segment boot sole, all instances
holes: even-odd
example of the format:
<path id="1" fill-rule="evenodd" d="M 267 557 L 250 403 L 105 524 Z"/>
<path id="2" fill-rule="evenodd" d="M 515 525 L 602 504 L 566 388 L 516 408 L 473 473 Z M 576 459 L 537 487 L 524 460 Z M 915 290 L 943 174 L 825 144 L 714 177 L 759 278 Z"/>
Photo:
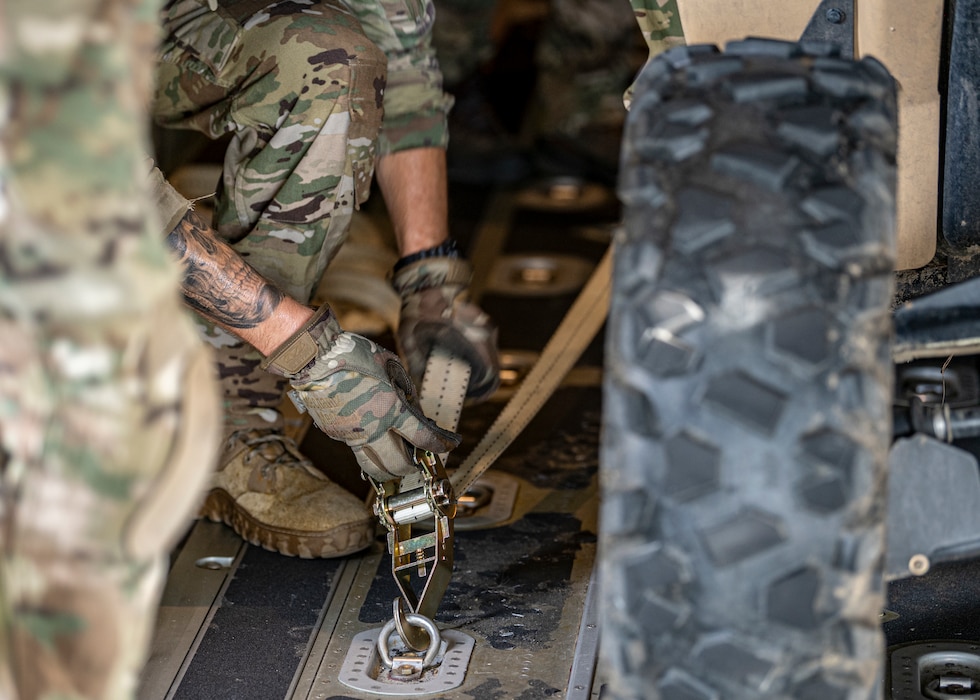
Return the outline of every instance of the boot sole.
<path id="1" fill-rule="evenodd" d="M 240 507 L 228 493 L 220 489 L 213 489 L 208 495 L 200 510 L 200 516 L 215 522 L 221 522 L 230 527 L 243 539 L 249 543 L 283 555 L 308 559 L 319 558 L 338 558 L 358 552 L 370 546 L 376 536 L 373 521 L 342 526 L 320 533 L 315 533 L 272 527 L 258 521 Z"/>

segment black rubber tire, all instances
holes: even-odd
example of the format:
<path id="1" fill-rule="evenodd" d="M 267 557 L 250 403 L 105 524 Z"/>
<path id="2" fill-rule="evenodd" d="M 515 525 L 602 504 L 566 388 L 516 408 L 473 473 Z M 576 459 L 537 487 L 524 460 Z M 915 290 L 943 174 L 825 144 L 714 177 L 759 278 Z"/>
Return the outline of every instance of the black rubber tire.
<path id="1" fill-rule="evenodd" d="M 890 305 L 893 285 L 895 102 L 893 81 L 879 62 L 841 60 L 827 47 L 753 39 L 731 43 L 723 54 L 708 45 L 672 49 L 647 66 L 639 79 L 627 124 L 619 185 L 626 218 L 617 238 L 604 389 L 600 539 L 603 674 L 611 697 L 679 700 L 870 699 L 880 681 L 884 484 L 891 415 Z"/>

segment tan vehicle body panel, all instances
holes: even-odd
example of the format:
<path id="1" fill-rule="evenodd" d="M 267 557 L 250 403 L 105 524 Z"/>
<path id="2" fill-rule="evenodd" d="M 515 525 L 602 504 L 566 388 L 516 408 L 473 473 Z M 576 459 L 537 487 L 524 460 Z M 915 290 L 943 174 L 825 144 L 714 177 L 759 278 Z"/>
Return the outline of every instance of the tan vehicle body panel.
<path id="1" fill-rule="evenodd" d="M 913 269 L 927 264 L 936 252 L 938 209 L 940 107 L 938 87 L 942 29 L 943 0 L 855 0 L 856 16 L 855 48 L 858 56 L 873 56 L 886 65 L 899 83 L 899 125 L 897 205 L 897 269 Z M 682 0 L 678 4 L 686 42 L 723 44 L 730 40 L 753 36 L 798 40 L 818 4 L 817 0 Z"/>

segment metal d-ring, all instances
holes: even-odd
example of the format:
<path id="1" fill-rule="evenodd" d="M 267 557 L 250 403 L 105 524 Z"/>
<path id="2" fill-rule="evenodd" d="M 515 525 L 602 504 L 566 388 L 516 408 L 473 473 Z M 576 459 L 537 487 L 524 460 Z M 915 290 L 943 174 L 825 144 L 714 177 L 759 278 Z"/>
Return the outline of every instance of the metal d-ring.
<path id="1" fill-rule="evenodd" d="M 408 613 L 404 616 L 408 622 L 417 627 L 423 628 L 429 636 L 429 643 L 422 661 L 422 669 L 427 668 L 433 665 L 441 644 L 441 635 L 438 628 L 434 622 L 426 616 L 415 613 Z M 379 655 L 384 666 L 390 669 L 393 665 L 391 654 L 388 646 L 389 638 L 395 630 L 396 623 L 394 618 L 385 624 L 378 637 L 377 644 Z"/>

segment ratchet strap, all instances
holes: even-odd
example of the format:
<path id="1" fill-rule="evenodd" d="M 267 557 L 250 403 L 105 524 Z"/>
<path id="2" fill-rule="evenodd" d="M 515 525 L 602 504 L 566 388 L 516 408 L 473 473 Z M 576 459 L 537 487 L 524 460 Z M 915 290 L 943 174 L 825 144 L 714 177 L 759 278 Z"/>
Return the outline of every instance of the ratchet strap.
<path id="1" fill-rule="evenodd" d="M 453 570 L 453 519 L 455 515 L 455 496 L 444 468 L 446 454 L 417 453 L 416 457 L 421 470 L 396 482 L 377 483 L 376 513 L 388 531 L 388 549 L 392 557 L 392 574 L 401 596 L 393 601 L 393 624 L 400 637 L 411 650 L 428 654 L 439 644 L 424 627 L 413 622 L 433 619 L 447 587 Z M 425 414 L 443 428 L 456 432 L 471 372 L 468 363 L 441 351 L 434 351 L 428 359 L 420 391 L 420 403 Z M 387 645 L 386 635 L 379 636 L 379 651 Z M 413 525 L 419 527 L 419 532 L 413 531 Z"/>
<path id="2" fill-rule="evenodd" d="M 588 281 L 546 345 L 539 358 L 482 439 L 450 477 L 455 494 L 462 494 L 488 469 L 529 423 L 554 392 L 602 327 L 607 314 L 610 300 L 612 256 L 610 247 L 606 252 Z M 456 430 L 468 381 L 468 367 L 460 361 L 450 358 L 435 356 L 430 360 L 420 394 L 424 412 L 442 427 Z M 452 417 L 452 425 L 442 423 L 447 415 Z"/>
<path id="3" fill-rule="evenodd" d="M 401 638 L 410 649 L 427 654 L 437 642 L 422 626 L 413 624 L 413 620 L 432 620 L 449 582 L 453 566 L 453 523 L 456 495 L 464 493 L 495 461 L 527 425 L 553 393 L 601 328 L 607 314 L 611 289 L 611 248 L 605 254 L 589 280 L 543 350 L 539 359 L 481 440 L 455 473 L 447 477 L 444 454 L 416 453 L 420 471 L 395 482 L 375 483 L 377 494 L 374 510 L 388 530 L 388 549 L 392 556 L 392 573 L 402 596 L 393 601 L 393 623 Z M 456 432 L 470 376 L 470 367 L 459 358 L 436 350 L 428 359 L 420 391 L 420 402 L 424 413 L 441 427 Z M 411 527 L 431 522 L 432 528 L 416 534 Z M 380 648 L 388 644 L 385 636 Z"/>

